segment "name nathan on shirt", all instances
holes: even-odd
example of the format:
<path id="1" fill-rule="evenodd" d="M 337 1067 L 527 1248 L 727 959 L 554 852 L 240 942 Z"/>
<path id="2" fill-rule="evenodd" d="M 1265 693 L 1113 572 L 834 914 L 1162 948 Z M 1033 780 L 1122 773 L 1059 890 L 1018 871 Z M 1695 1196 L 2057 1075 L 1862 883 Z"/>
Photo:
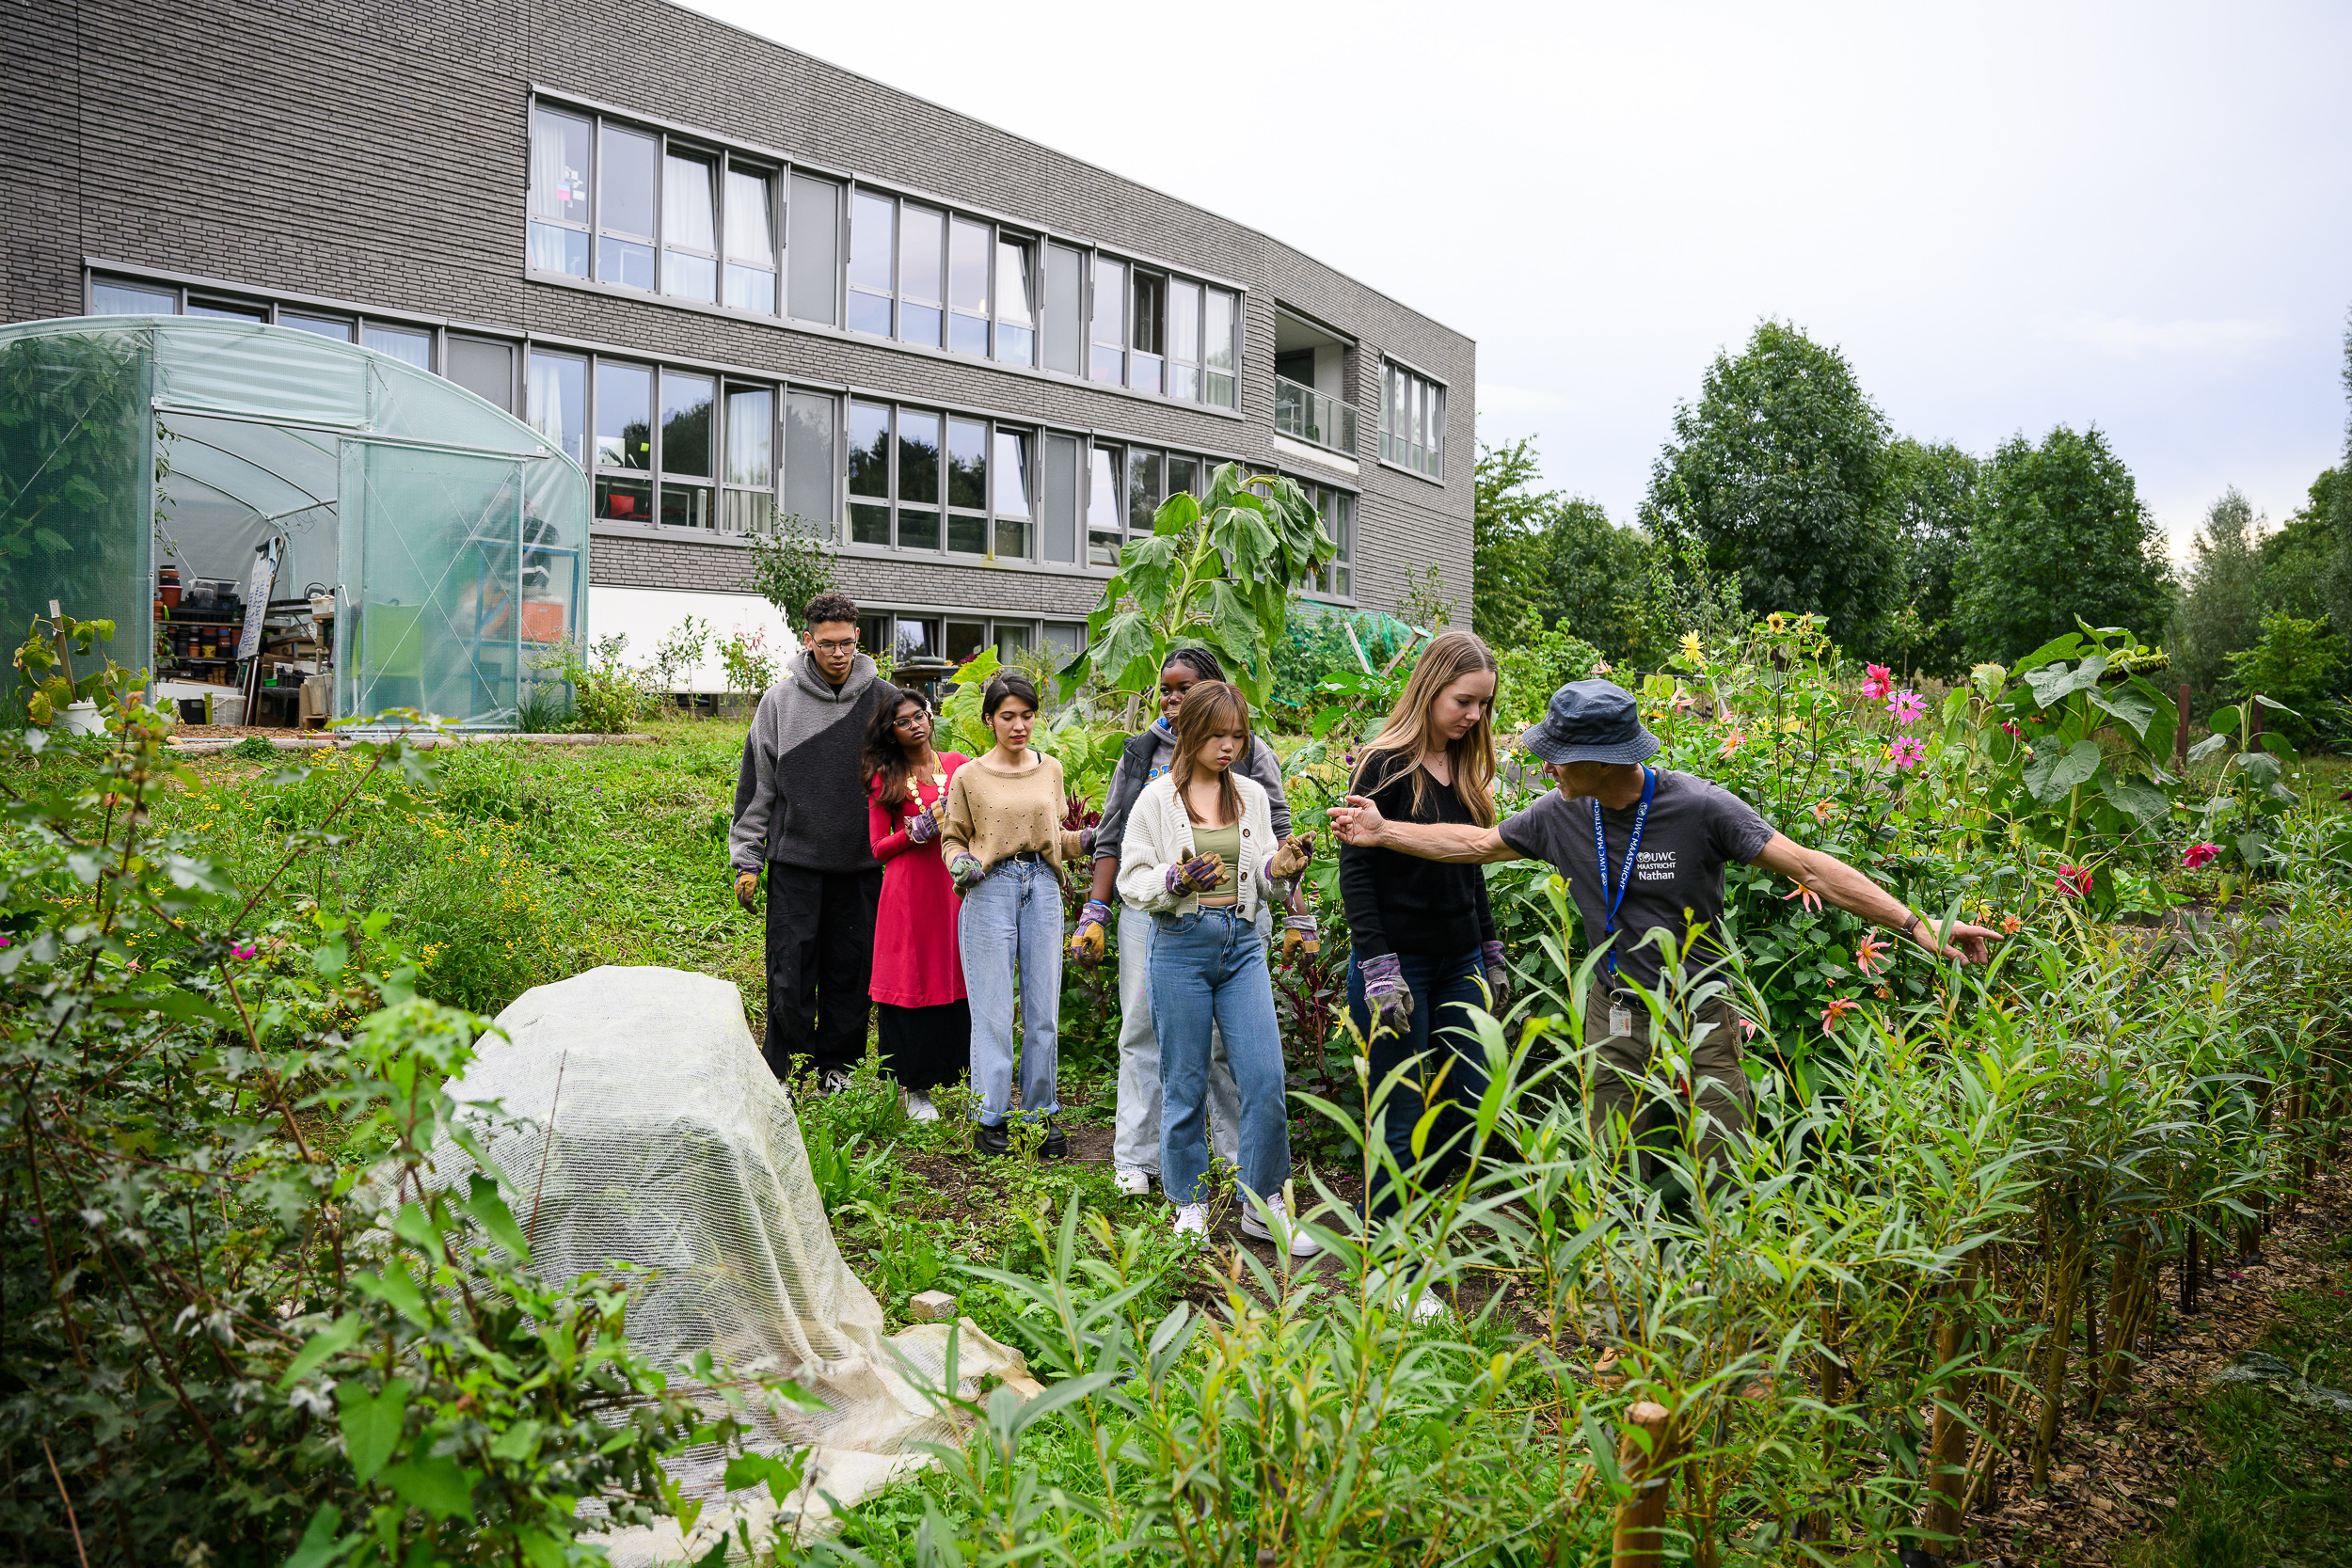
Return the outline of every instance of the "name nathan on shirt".
<path id="1" fill-rule="evenodd" d="M 1640 851 L 1637 858 L 1635 879 L 1644 882 L 1674 881 L 1678 876 L 1676 851 L 1669 849 L 1651 850 L 1646 848 Z"/>

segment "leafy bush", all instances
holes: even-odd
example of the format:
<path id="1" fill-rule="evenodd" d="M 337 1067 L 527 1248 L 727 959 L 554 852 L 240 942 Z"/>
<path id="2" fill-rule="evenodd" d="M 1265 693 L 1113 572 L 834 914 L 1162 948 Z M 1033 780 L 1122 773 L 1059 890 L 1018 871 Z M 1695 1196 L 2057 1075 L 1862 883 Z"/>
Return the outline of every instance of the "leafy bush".
<path id="1" fill-rule="evenodd" d="M 1495 722 L 1499 733 L 1516 733 L 1544 716 L 1553 691 L 1567 682 L 1590 678 L 1608 666 L 1597 649 L 1569 632 L 1565 622 L 1547 631 L 1529 626 L 1497 650 L 1499 675 Z"/>
<path id="2" fill-rule="evenodd" d="M 2344 665 L 2343 651 L 2325 616 L 2311 621 L 2281 612 L 2263 615 L 2260 637 L 2253 647 L 2227 656 L 2229 688 L 2241 702 L 2262 695 L 2279 705 L 2267 710 L 2279 731 L 2299 746 L 2312 738 L 2329 694 L 2335 689 Z"/>

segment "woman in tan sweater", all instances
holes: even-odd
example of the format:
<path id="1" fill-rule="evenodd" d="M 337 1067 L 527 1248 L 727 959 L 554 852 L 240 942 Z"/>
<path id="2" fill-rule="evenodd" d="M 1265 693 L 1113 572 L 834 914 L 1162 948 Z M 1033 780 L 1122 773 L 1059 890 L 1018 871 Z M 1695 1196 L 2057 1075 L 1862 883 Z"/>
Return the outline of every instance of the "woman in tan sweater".
<path id="1" fill-rule="evenodd" d="M 957 928 L 972 1020 L 971 1079 L 980 1097 L 976 1144 L 982 1153 L 1006 1154 L 1014 1062 L 1013 1017 L 1017 994 L 1025 1035 L 1018 1049 L 1024 1117 L 1045 1125 L 1042 1157 L 1065 1157 L 1067 1139 L 1057 1125 L 1057 1039 L 1063 935 L 1060 861 L 1081 858 L 1079 833 L 1061 826 L 1068 805 L 1061 765 L 1028 747 L 1040 704 L 1033 685 L 1019 674 L 998 674 L 984 688 L 981 713 L 996 742 L 990 752 L 954 772 L 941 819 L 941 852 L 962 896 Z"/>

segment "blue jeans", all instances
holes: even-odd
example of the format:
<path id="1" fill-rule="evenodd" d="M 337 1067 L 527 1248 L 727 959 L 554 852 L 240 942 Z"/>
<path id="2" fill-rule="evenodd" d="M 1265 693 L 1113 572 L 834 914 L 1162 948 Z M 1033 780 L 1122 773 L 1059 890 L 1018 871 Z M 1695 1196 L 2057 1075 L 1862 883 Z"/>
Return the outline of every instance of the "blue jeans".
<path id="1" fill-rule="evenodd" d="M 958 917 L 958 937 L 972 1021 L 971 1080 L 980 1098 L 978 1119 L 988 1127 L 1001 1126 L 1009 1116 L 1015 1047 L 1013 1034 L 1016 983 L 1025 1036 L 1019 1050 L 1024 1117 L 1032 1119 L 1058 1113 L 1057 1037 L 1062 958 L 1062 902 L 1059 883 L 1050 863 L 1007 859 L 963 895 Z"/>
<path id="2" fill-rule="evenodd" d="M 1150 951 L 1150 987 L 1162 1092 L 1159 1170 L 1169 1201 L 1181 1205 L 1200 1201 L 1200 1180 L 1209 1164 L 1206 1101 L 1212 1023 L 1220 1031 L 1238 1094 L 1240 1180 L 1248 1191 L 1270 1201 L 1279 1199 L 1291 1172 L 1284 1063 L 1263 945 L 1254 924 L 1231 906 L 1156 917 Z"/>
<path id="3" fill-rule="evenodd" d="M 1475 948 L 1451 959 L 1399 953 L 1401 974 L 1415 1002 L 1404 1034 L 1384 1030 L 1375 1038 L 1359 966 L 1352 958 L 1348 969 L 1348 1001 L 1353 1021 L 1367 1041 L 1372 1090 L 1410 1058 L 1427 1053 L 1419 1070 L 1402 1081 L 1385 1104 L 1381 1135 L 1401 1171 L 1413 1170 L 1412 1132 L 1427 1107 L 1425 1086 L 1442 1069 L 1446 1075 L 1438 1093 L 1447 1107 L 1433 1124 L 1425 1145 L 1432 1159 L 1419 1179 L 1423 1184 L 1438 1182 L 1466 1161 L 1472 1119 L 1463 1107 L 1475 1107 L 1486 1088 L 1484 1053 L 1470 1028 L 1468 1009 L 1484 1006 L 1482 952 Z M 1377 1219 L 1396 1207 L 1384 1173 L 1374 1172 L 1371 1212 Z"/>

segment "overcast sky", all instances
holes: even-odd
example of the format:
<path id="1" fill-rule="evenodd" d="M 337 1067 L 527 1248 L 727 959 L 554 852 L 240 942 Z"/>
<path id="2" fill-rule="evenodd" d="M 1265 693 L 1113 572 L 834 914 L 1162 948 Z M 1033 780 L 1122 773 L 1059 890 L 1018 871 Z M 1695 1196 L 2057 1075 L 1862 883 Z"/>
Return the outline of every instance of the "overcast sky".
<path id="1" fill-rule="evenodd" d="M 1842 349 L 1897 432 L 1985 451 L 2013 433 L 2094 423 L 2107 432 L 2176 542 L 2230 483 L 2278 522 L 2344 450 L 2343 337 L 2352 295 L 2352 5 L 1834 7 L 1227 3 L 973 5 L 908 0 L 850 8 L 699 0 L 707 12 L 1255 226 L 1476 339 L 1481 442 L 1534 436 L 1549 481 L 1630 522 L 1677 401 L 1694 398 L 1709 357 L 1775 315 Z"/>

